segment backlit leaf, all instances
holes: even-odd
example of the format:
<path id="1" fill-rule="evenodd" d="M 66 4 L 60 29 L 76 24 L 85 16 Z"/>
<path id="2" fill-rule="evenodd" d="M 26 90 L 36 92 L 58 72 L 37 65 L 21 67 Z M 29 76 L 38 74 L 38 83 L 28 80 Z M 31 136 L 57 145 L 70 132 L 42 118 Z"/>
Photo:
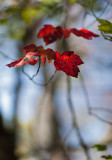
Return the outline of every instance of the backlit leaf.
<path id="1" fill-rule="evenodd" d="M 35 44 L 31 44 L 29 45 L 24 47 L 23 50 L 25 50 L 25 55 L 26 53 L 25 57 L 19 59 L 7 65 L 7 66 L 12 67 L 19 67 L 25 64 L 35 65 L 37 63 L 39 55 L 40 56 L 42 57 L 42 61 L 44 65 L 46 62 L 46 58 L 48 59 L 48 63 L 49 63 L 53 60 L 51 59 L 55 59 L 56 55 L 55 51 L 52 51 L 54 50 L 47 48 L 49 49 L 45 49 L 41 46 L 36 46 Z"/>
<path id="2" fill-rule="evenodd" d="M 19 59 L 7 65 L 9 67 L 19 67 L 25 64 L 35 65 L 37 63 L 38 59 L 37 55 L 38 56 L 39 55 L 35 52 L 30 52 L 28 53 L 27 53 L 25 57 Z M 36 56 L 35 58 L 33 57 Z"/>
<path id="3" fill-rule="evenodd" d="M 112 34 L 112 23 L 106 20 L 102 19 L 98 19 L 98 20 L 100 23 L 99 27 L 98 25 L 100 31 L 102 31 L 107 34 Z"/>

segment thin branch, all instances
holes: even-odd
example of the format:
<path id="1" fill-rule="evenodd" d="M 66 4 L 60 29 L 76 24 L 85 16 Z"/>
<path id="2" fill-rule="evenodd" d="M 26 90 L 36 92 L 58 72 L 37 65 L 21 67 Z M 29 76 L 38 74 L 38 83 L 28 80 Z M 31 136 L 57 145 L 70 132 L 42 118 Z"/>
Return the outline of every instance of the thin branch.
<path id="1" fill-rule="evenodd" d="M 100 15 L 99 18 L 102 16 L 108 7 L 110 3 L 111 0 L 107 1 L 107 3 L 104 9 Z"/>
<path id="2" fill-rule="evenodd" d="M 98 21 L 99 23 L 99 21 L 93 10 L 93 0 L 91 0 L 91 8 L 90 8 L 93 15 L 96 19 Z"/>
<path id="3" fill-rule="evenodd" d="M 100 107 L 91 107 L 91 110 L 100 110 L 112 113 L 112 110 L 108 108 Z"/>
<path id="4" fill-rule="evenodd" d="M 77 135 L 79 139 L 81 147 L 82 147 L 85 154 L 88 160 L 89 160 L 91 159 L 88 152 L 88 149 L 84 142 L 80 133 L 80 130 L 78 125 L 75 111 L 73 106 L 72 103 L 70 95 L 71 91 L 71 87 L 70 85 L 71 83 L 70 78 L 71 77 L 67 76 L 67 96 L 69 107 L 71 114 L 73 124 L 73 128 L 76 128 L 77 132 Z M 64 10 L 64 16 L 65 16 L 63 24 L 64 28 L 67 28 L 68 11 L 70 9 L 69 6 L 69 0 L 67 0 L 65 1 Z M 66 40 L 63 40 L 63 46 L 64 50 L 67 50 L 69 48 L 66 42 Z"/>
<path id="5" fill-rule="evenodd" d="M 22 67 L 22 71 L 35 85 L 39 85 L 39 86 L 47 86 L 51 80 L 54 78 L 54 75 L 56 74 L 57 70 L 55 70 L 54 74 L 51 76 L 51 78 L 48 80 L 49 81 L 43 84 L 42 83 L 38 83 L 36 81 L 34 81 L 34 77 L 39 73 L 39 70 L 40 70 L 40 64 L 39 64 L 39 66 L 35 75 L 34 75 L 32 77 L 27 73 L 24 71 L 24 66 Z M 40 62 L 39 62 L 40 63 Z"/>
<path id="6" fill-rule="evenodd" d="M 99 120 L 110 125 L 112 125 L 112 122 L 105 120 L 96 114 L 91 112 L 90 113 L 90 114 Z"/>
<path id="7" fill-rule="evenodd" d="M 74 128 L 76 128 L 78 137 L 79 137 L 80 144 L 82 147 L 84 152 L 87 157 L 88 160 L 90 160 L 91 159 L 89 153 L 88 154 L 88 149 L 83 140 L 81 135 L 77 120 L 76 115 L 75 108 L 73 106 L 72 101 L 70 96 L 71 92 L 71 85 L 70 87 L 71 82 L 70 79 L 71 81 L 70 77 L 67 77 L 67 96 L 70 110 L 72 118 L 72 120 Z"/>
<path id="8" fill-rule="evenodd" d="M 84 79 L 82 74 L 81 73 L 80 71 L 81 84 L 81 86 L 83 90 L 86 101 L 88 109 L 88 114 L 90 114 L 91 110 L 91 106 L 89 100 L 89 96 L 84 83 Z"/>
<path id="9" fill-rule="evenodd" d="M 100 15 L 99 15 L 98 19 L 101 18 L 101 17 L 104 13 L 108 7 L 110 3 L 111 0 L 109 0 L 106 5 L 104 9 Z M 88 28 L 94 24 L 96 22 L 96 18 L 95 16 L 95 20 L 86 26 L 86 28 Z M 92 7 L 93 9 L 93 4 Z M 92 12 L 92 14 L 93 14 L 93 13 Z"/>
<path id="10" fill-rule="evenodd" d="M 95 15 L 95 14 L 93 10 L 93 0 L 91 0 L 91 11 L 93 15 L 100 24 L 99 18 Z M 102 32 L 104 31 L 100 31 L 102 36 L 103 36 L 103 38 L 107 40 L 112 41 L 112 40 L 111 36 L 106 35 Z"/>
<path id="11" fill-rule="evenodd" d="M 67 139 L 70 135 L 74 127 L 72 126 L 64 137 L 63 142 L 64 145 Z"/>
<path id="12" fill-rule="evenodd" d="M 48 82 L 43 85 L 46 86 L 47 86 L 52 79 L 53 79 L 55 74 L 56 74 L 57 70 L 56 69 L 54 73 L 48 81 Z"/>
<path id="13" fill-rule="evenodd" d="M 15 60 L 9 56 L 7 56 L 4 52 L 0 51 L 0 53 L 3 57 L 13 60 Z"/>
<path id="14" fill-rule="evenodd" d="M 105 35 L 101 30 L 101 35 L 102 35 L 104 39 L 111 41 L 112 41 L 112 37 L 107 35 Z"/>
<path id="15" fill-rule="evenodd" d="M 33 75 L 31 79 L 33 79 L 36 75 L 37 77 L 37 75 L 39 72 L 41 64 L 41 57 L 39 55 L 39 64 L 36 74 Z"/>
<path id="16" fill-rule="evenodd" d="M 88 114 L 89 114 L 97 118 L 97 119 L 110 125 L 112 125 L 112 122 L 105 120 L 96 114 L 94 113 L 92 113 L 93 107 L 91 107 L 88 94 L 86 87 L 85 87 L 83 75 L 80 73 L 81 80 L 81 84 L 84 94 L 86 101 L 88 109 Z M 109 110 L 108 111 L 110 110 L 106 109 L 105 110 Z M 104 111 L 104 107 L 103 109 Z M 111 110 L 111 112 L 112 112 L 112 111 Z"/>

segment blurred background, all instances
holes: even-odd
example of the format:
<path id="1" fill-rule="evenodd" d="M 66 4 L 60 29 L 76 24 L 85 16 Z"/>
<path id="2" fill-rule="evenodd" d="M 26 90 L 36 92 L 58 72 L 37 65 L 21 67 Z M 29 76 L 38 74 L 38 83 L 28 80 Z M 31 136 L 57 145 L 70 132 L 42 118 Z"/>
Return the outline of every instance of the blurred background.
<path id="1" fill-rule="evenodd" d="M 112 128 L 111 126 L 112 120 L 112 42 L 106 40 L 102 37 L 98 28 L 98 23 L 92 14 L 91 9 L 93 10 L 97 17 L 108 20 L 112 22 L 112 0 L 91 0 L 78 0 L 0 0 L 0 82 L 0 160 L 71 160 L 86 160 L 88 153 L 91 159 L 92 160 L 102 159 L 100 155 L 108 154 L 112 154 Z M 36 44 L 37 46 L 41 45 L 45 48 L 50 48 L 61 53 L 64 51 L 63 40 L 58 40 L 50 45 L 46 46 L 43 40 L 37 38 L 37 34 L 44 24 L 50 24 L 54 26 L 62 26 L 66 23 L 67 28 L 76 28 L 78 29 L 85 28 L 101 36 L 98 38 L 93 38 L 93 40 L 88 40 L 72 35 L 66 39 L 66 42 L 69 47 L 69 49 L 82 58 L 84 64 L 80 66 L 80 72 L 78 78 L 70 77 L 70 93 L 68 92 L 67 75 L 63 72 L 57 72 L 52 80 L 47 86 L 36 85 L 22 72 L 21 68 L 9 68 L 5 65 L 25 55 L 24 54 L 23 47 L 32 43 Z M 41 67 L 39 73 L 35 78 L 35 81 L 39 83 L 46 83 L 54 73 L 55 69 L 53 63 L 51 63 Z M 107 144 L 109 148 L 104 152 L 99 152 L 92 148 L 93 145 L 98 143 Z M 38 64 L 34 66 L 25 65 L 25 70 L 30 76 L 34 74 L 38 68 Z M 72 102 L 74 113 L 70 111 L 69 96 L 70 96 Z M 73 114 L 75 114 L 76 126 L 74 124 Z M 82 140 L 85 146 L 81 144 Z M 90 110 L 92 114 L 88 114 Z M 89 149 L 85 148 L 86 145 Z"/>

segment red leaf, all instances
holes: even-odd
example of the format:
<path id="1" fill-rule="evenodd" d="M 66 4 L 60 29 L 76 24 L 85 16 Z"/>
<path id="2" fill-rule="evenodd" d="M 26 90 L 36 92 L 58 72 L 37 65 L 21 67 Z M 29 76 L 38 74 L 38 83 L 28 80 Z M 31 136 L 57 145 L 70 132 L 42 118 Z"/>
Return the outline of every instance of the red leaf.
<path id="1" fill-rule="evenodd" d="M 47 37 L 48 36 L 54 32 L 54 27 L 51 25 L 44 25 L 44 27 L 39 31 L 38 36 L 39 37 L 44 38 L 42 37 Z"/>
<path id="2" fill-rule="evenodd" d="M 46 57 L 48 59 L 48 63 L 51 63 L 54 58 L 55 60 L 56 54 L 56 52 L 49 48 L 48 49 L 44 49 L 42 46 L 38 46 L 37 48 L 38 54 L 42 57 L 42 61 L 45 66 L 46 62 Z"/>
<path id="3" fill-rule="evenodd" d="M 37 63 L 38 59 L 37 55 L 38 56 L 39 55 L 35 52 L 29 52 L 29 54 L 28 52 L 26 56 L 15 61 L 9 64 L 6 65 L 9 67 L 19 67 L 25 64 L 35 65 Z"/>
<path id="4" fill-rule="evenodd" d="M 93 38 L 91 37 L 99 37 L 99 35 L 95 34 L 94 33 L 90 31 L 85 29 L 81 29 L 79 30 L 75 28 L 69 29 L 71 28 L 63 29 L 59 26 L 55 27 L 54 27 L 51 25 L 44 25 L 44 27 L 39 31 L 38 36 L 39 38 L 43 38 L 45 43 L 46 43 L 46 45 L 51 43 L 57 40 L 57 39 L 61 39 L 63 35 L 65 38 L 68 38 L 70 35 L 72 33 L 79 37 L 82 37 L 86 39 L 90 39 L 89 40 Z"/>
<path id="5" fill-rule="evenodd" d="M 43 53 L 39 54 L 42 56 L 42 61 L 45 66 L 46 62 L 46 57 L 48 59 L 48 63 L 51 63 L 53 58 L 54 60 L 56 56 L 56 52 L 55 52 L 51 49 L 47 48 L 49 49 L 46 49 Z"/>
<path id="6" fill-rule="evenodd" d="M 63 29 L 63 34 L 65 38 L 69 38 L 70 37 L 71 29 L 69 28 L 65 29 Z"/>
<path id="7" fill-rule="evenodd" d="M 25 54 L 27 54 L 29 52 L 37 52 L 39 47 L 43 47 L 41 46 L 37 47 L 35 44 L 31 44 L 26 46 L 22 49 L 25 50 Z"/>
<path id="8" fill-rule="evenodd" d="M 45 49 L 41 46 L 37 46 L 39 47 L 35 46 L 37 45 L 31 44 L 23 48 L 25 51 L 26 56 L 15 61 L 7 65 L 7 66 L 12 67 L 19 67 L 25 64 L 35 65 L 36 64 L 38 60 L 38 56 L 41 56 L 42 57 L 42 61 L 44 65 L 46 62 L 46 58 L 48 59 L 48 63 L 49 63 L 53 60 L 51 59 L 55 59 L 56 57 L 56 52 L 51 49 L 47 48 L 49 49 Z"/>
<path id="9" fill-rule="evenodd" d="M 43 38 L 45 43 L 46 43 L 46 45 L 51 43 L 57 40 L 58 39 L 59 39 L 63 36 L 63 32 L 61 27 L 59 26 L 56 27 L 56 28 L 51 25 L 44 25 L 44 27 L 39 31 L 38 36 L 39 38 Z"/>
<path id="10" fill-rule="evenodd" d="M 91 40 L 93 36 L 94 37 L 99 37 L 99 35 L 95 34 L 92 32 L 88 30 L 84 29 L 76 30 L 78 29 L 73 28 L 72 31 L 72 33 L 79 37 L 83 37 L 83 38 Z"/>
<path id="11" fill-rule="evenodd" d="M 48 61 L 48 63 L 51 63 L 53 58 L 54 60 L 56 57 L 56 52 L 49 48 L 45 50 L 47 51 L 45 53 L 47 57 Z"/>
<path id="12" fill-rule="evenodd" d="M 80 71 L 77 66 L 81 64 L 83 64 L 83 63 L 79 56 L 75 55 L 73 51 L 67 51 L 69 52 L 64 52 L 61 56 L 57 51 L 56 55 L 56 59 L 54 61 L 54 65 L 57 70 L 61 70 L 67 74 L 67 75 L 71 76 L 76 77 L 78 76 L 78 72 L 80 72 Z"/>

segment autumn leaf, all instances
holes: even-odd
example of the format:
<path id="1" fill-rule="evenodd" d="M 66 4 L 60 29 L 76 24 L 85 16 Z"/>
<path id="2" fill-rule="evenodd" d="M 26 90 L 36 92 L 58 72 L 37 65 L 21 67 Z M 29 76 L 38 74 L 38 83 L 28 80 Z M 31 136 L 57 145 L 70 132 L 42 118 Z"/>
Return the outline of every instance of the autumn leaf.
<path id="1" fill-rule="evenodd" d="M 48 59 L 48 63 L 51 63 L 53 58 L 54 60 L 56 56 L 56 52 L 51 49 L 47 48 L 49 49 L 44 49 L 43 46 L 36 46 L 35 44 L 31 44 L 29 45 L 24 47 L 23 50 L 25 50 L 25 52 L 26 56 L 15 61 L 7 65 L 7 66 L 12 67 L 19 67 L 25 64 L 35 65 L 37 63 L 39 55 L 40 56 L 42 57 L 42 61 L 44 65 L 46 62 L 46 58 Z"/>
<path id="2" fill-rule="evenodd" d="M 79 56 L 75 55 L 73 51 L 63 52 L 61 56 L 58 52 L 56 52 L 49 48 L 48 49 L 44 49 L 43 46 L 36 46 L 35 44 L 31 44 L 29 45 L 24 47 L 23 50 L 25 50 L 25 54 L 26 54 L 24 57 L 17 60 L 13 62 L 12 62 L 6 66 L 13 67 L 19 67 L 25 64 L 35 65 L 37 62 L 39 57 L 41 57 L 42 61 L 45 66 L 46 62 L 46 58 L 48 61 L 48 63 L 51 63 L 53 59 L 54 61 L 54 65 L 56 69 L 56 70 L 60 70 L 64 72 L 68 75 L 71 76 L 76 77 L 78 76 L 78 72 L 80 71 L 78 67 L 78 65 L 83 64 L 83 63 Z"/>
<path id="3" fill-rule="evenodd" d="M 27 53 L 25 57 L 19 59 L 9 64 L 6 65 L 9 67 L 19 67 L 25 64 L 35 65 L 37 63 L 38 59 L 37 55 L 38 57 L 39 55 L 35 52 L 31 52 Z"/>
<path id="4" fill-rule="evenodd" d="M 54 61 L 54 65 L 57 70 L 60 70 L 64 72 L 68 75 L 71 76 L 76 77 L 78 76 L 78 72 L 80 72 L 79 68 L 77 66 L 81 64 L 83 64 L 83 63 L 79 56 L 74 54 L 74 52 L 72 51 L 67 51 L 69 52 L 64 52 L 61 56 L 57 51 L 56 54 L 56 59 Z"/>
<path id="5" fill-rule="evenodd" d="M 84 29 L 82 29 L 78 30 L 73 28 L 72 31 L 72 33 L 79 37 L 82 37 L 86 39 L 91 40 L 93 36 L 94 37 L 99 37 L 99 35 L 95 34 L 92 32 L 88 30 Z"/>
<path id="6" fill-rule="evenodd" d="M 51 25 L 44 25 L 44 27 L 39 31 L 38 36 L 39 38 L 43 38 L 45 43 L 46 43 L 46 45 L 55 41 L 58 39 L 60 39 L 63 35 L 62 28 L 58 26 L 56 28 Z"/>
<path id="7" fill-rule="evenodd" d="M 46 51 L 39 55 L 42 55 L 42 60 L 45 65 L 46 62 L 46 56 L 48 60 L 48 63 L 51 63 L 54 58 L 55 60 L 56 54 L 56 52 L 51 49 L 47 48 L 49 49 L 44 50 Z"/>
<path id="8" fill-rule="evenodd" d="M 51 50 L 53 49 L 47 48 L 49 49 L 44 49 L 43 46 L 36 46 L 35 44 L 31 44 L 23 48 L 24 49 L 26 54 L 29 52 L 34 51 L 32 52 L 36 52 L 42 57 L 42 61 L 44 65 L 46 62 L 46 57 L 48 59 L 48 63 L 51 63 L 53 58 L 54 59 L 55 59 L 55 55 L 56 55 L 55 51 Z"/>
<path id="9" fill-rule="evenodd" d="M 65 38 L 69 38 L 70 36 L 70 34 L 72 30 L 69 28 L 65 29 L 63 29 L 63 35 Z"/>
<path id="10" fill-rule="evenodd" d="M 94 33 L 90 31 L 85 29 L 81 29 L 79 30 L 75 28 L 69 29 L 71 28 L 63 29 L 59 26 L 55 27 L 54 27 L 51 25 L 43 25 L 45 26 L 41 29 L 40 30 L 38 34 L 39 39 L 40 38 L 43 38 L 45 43 L 47 44 L 45 45 L 47 45 L 59 39 L 61 39 L 64 35 L 64 38 L 69 38 L 71 33 L 75 34 L 76 36 L 85 38 L 86 39 L 91 40 L 93 36 L 94 37 L 99 37 L 99 35 L 95 34 Z"/>
<path id="11" fill-rule="evenodd" d="M 38 46 L 38 48 L 35 44 L 32 44 L 28 45 L 21 49 L 25 50 L 25 54 L 27 54 L 29 52 L 37 52 L 39 50 L 37 49 L 43 46 Z"/>

